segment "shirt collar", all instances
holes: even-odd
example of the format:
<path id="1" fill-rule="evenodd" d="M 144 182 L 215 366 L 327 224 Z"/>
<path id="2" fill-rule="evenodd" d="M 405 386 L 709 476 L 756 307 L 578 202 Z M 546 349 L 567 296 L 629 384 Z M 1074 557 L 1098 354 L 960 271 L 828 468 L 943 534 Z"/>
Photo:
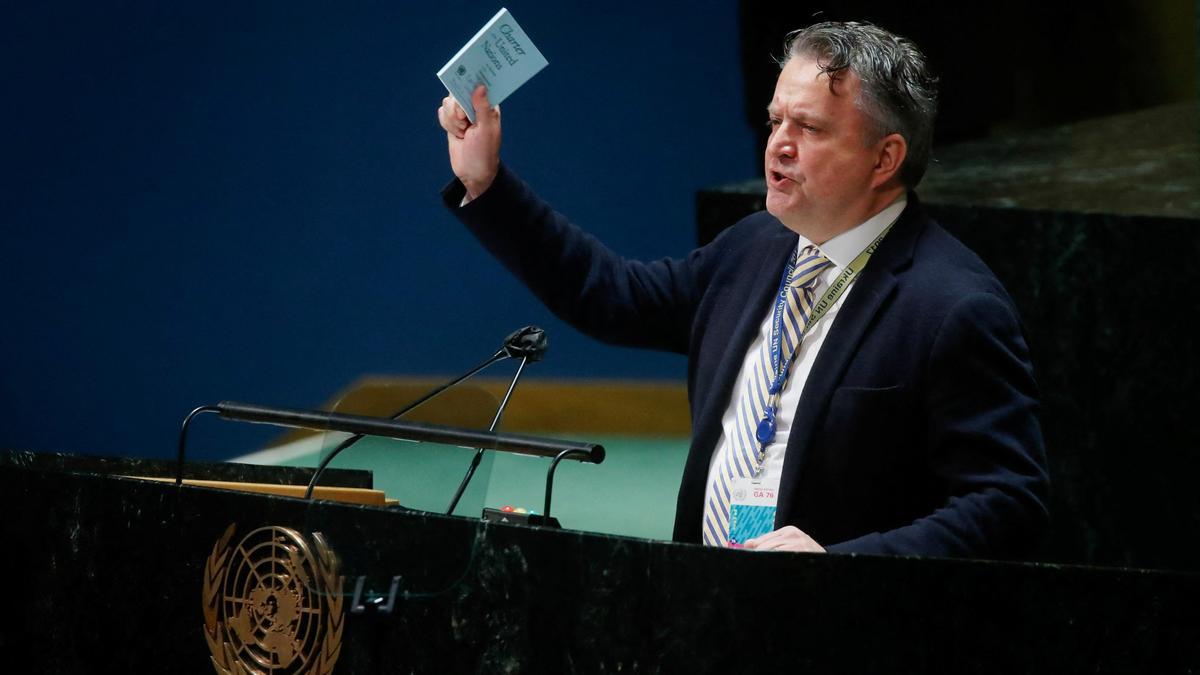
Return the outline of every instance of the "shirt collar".
<path id="1" fill-rule="evenodd" d="M 833 263 L 834 268 L 843 268 L 853 261 L 887 227 L 896 221 L 907 204 L 907 197 L 902 193 L 894 202 L 864 222 L 830 239 L 817 248 Z M 804 235 L 799 235 L 798 250 L 813 244 Z"/>

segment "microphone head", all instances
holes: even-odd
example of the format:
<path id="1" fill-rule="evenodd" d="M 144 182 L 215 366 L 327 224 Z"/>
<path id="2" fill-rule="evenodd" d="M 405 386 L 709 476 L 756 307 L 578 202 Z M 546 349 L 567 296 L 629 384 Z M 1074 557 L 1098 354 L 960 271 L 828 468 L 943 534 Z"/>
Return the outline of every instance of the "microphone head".
<path id="1" fill-rule="evenodd" d="M 514 358 L 527 358 L 531 363 L 542 359 L 548 346 L 548 341 L 544 330 L 536 326 L 527 326 L 514 332 L 507 337 L 501 350 L 508 356 Z"/>

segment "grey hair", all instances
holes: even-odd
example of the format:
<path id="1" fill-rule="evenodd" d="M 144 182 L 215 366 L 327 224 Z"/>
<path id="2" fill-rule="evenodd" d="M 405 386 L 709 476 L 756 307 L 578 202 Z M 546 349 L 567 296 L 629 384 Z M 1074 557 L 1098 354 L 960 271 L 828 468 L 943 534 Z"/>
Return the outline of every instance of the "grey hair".
<path id="1" fill-rule="evenodd" d="M 933 128 L 937 107 L 937 80 L 928 71 L 925 57 L 914 43 L 869 23 L 847 22 L 823 22 L 789 33 L 785 45 L 785 57 L 780 62 L 781 69 L 794 57 L 811 58 L 830 79 L 830 87 L 847 70 L 858 76 L 862 85 L 857 107 L 873 122 L 878 135 L 867 142 L 873 142 L 891 133 L 899 133 L 907 143 L 907 155 L 899 171 L 900 181 L 911 190 L 919 183 L 930 161 Z"/>

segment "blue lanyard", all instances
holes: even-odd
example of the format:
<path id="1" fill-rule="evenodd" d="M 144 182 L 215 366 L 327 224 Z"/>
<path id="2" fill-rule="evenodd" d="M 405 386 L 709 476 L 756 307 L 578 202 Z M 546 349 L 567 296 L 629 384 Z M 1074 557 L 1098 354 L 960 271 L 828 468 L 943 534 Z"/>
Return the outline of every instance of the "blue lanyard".
<path id="1" fill-rule="evenodd" d="M 770 358 L 774 377 L 768 385 L 768 400 L 765 406 L 764 415 L 757 426 L 755 435 L 760 444 L 759 453 L 760 469 L 766 446 L 774 440 L 776 433 L 776 413 L 781 391 L 789 375 L 791 366 L 809 329 L 826 314 L 865 266 L 895 222 L 893 220 L 845 269 L 831 284 L 827 292 L 813 308 L 798 336 L 798 341 L 785 363 L 782 358 L 783 317 L 787 302 L 787 294 L 791 292 L 788 283 L 799 261 L 799 246 L 784 269 L 773 315 L 772 330 L 770 338 Z"/>
<path id="2" fill-rule="evenodd" d="M 774 439 L 776 432 L 776 399 L 788 377 L 791 365 L 799 351 L 799 343 L 795 346 L 785 363 L 782 358 L 783 317 L 787 304 L 787 296 L 791 291 L 789 282 L 798 262 L 800 251 L 798 247 L 784 269 L 776 299 L 770 338 L 770 358 L 773 377 L 767 388 L 769 399 L 765 407 L 763 419 L 758 423 L 755 436 L 761 445 L 760 454 L 765 452 L 765 446 Z M 798 338 L 802 341 L 807 328 L 807 324 Z"/>
<path id="3" fill-rule="evenodd" d="M 781 363 L 782 357 L 783 326 L 784 314 L 787 304 L 787 295 L 791 292 L 789 282 L 797 264 L 800 251 L 798 248 L 785 267 L 778 292 L 773 317 L 773 322 L 770 340 L 770 349 L 771 365 L 774 376 L 768 387 L 768 393 L 773 396 L 781 390 L 786 381 L 791 364 L 799 350 L 797 344 L 786 363 Z"/>

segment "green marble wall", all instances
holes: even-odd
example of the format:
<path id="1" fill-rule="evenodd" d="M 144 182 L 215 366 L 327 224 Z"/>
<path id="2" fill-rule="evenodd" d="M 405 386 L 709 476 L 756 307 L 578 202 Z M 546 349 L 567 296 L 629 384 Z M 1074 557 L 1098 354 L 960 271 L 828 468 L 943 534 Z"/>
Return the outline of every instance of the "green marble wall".
<path id="1" fill-rule="evenodd" d="M 1200 223 L 1183 219 L 957 207 L 930 207 L 933 214 L 992 267 L 1016 301 L 1025 323 L 1042 396 L 1042 421 L 1053 478 L 1052 531 L 1045 555 L 1054 560 L 1179 569 L 1200 569 L 1200 424 L 1200 341 L 1197 336 L 1200 313 L 1200 272 L 1194 263 L 1200 250 Z"/>

